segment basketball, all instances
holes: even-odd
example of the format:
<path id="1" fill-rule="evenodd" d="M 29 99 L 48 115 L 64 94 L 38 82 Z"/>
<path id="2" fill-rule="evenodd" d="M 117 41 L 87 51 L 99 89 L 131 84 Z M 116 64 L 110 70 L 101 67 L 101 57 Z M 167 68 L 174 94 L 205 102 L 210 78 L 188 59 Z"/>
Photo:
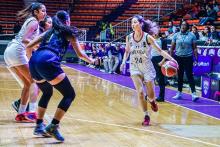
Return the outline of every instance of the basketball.
<path id="1" fill-rule="evenodd" d="M 167 61 L 161 66 L 161 70 L 164 75 L 168 77 L 171 77 L 176 75 L 177 73 L 178 68 L 178 64 L 173 61 Z"/>

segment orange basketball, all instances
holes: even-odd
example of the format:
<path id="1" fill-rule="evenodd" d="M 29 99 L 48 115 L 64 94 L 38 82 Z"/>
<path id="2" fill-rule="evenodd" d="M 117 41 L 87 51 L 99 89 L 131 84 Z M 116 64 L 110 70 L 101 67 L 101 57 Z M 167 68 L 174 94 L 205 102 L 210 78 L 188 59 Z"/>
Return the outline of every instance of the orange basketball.
<path id="1" fill-rule="evenodd" d="M 171 77 L 176 75 L 177 73 L 178 68 L 178 64 L 176 62 L 172 61 L 167 61 L 161 66 L 161 70 L 164 75 L 168 77 Z"/>

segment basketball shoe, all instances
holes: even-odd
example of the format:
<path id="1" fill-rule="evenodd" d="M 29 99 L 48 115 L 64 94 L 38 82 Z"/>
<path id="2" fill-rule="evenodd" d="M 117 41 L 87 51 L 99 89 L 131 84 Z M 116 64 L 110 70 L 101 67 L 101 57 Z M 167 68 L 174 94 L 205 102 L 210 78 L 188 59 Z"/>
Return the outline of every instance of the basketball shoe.
<path id="1" fill-rule="evenodd" d="M 149 126 L 150 124 L 150 117 L 147 115 L 145 115 L 144 121 L 142 123 L 143 126 Z"/>
<path id="2" fill-rule="evenodd" d="M 14 111 L 18 112 L 20 104 L 20 100 L 21 101 L 19 98 L 18 100 L 16 100 L 12 102 L 12 107 L 16 110 Z M 26 109 L 26 111 L 29 111 L 29 102 Z"/>
<path id="3" fill-rule="evenodd" d="M 50 135 L 46 132 L 45 128 L 45 124 L 43 122 L 39 124 L 36 124 L 34 131 L 34 133 L 32 134 L 39 136 L 50 137 Z"/>
<path id="4" fill-rule="evenodd" d="M 36 121 L 34 120 L 33 120 L 27 117 L 26 111 L 25 113 L 17 114 L 17 116 L 15 118 L 16 122 L 25 123 L 33 123 Z"/>
<path id="5" fill-rule="evenodd" d="M 58 124 L 54 125 L 56 124 L 49 124 L 45 129 L 47 133 L 59 141 L 64 142 L 64 138 L 60 133 L 58 130 L 59 126 Z"/>

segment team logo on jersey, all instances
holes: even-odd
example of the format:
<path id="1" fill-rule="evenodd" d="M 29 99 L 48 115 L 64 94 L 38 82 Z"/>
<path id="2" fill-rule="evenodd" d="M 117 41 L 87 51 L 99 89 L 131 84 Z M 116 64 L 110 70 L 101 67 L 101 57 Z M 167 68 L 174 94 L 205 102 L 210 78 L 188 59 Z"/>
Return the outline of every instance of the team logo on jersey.
<path id="1" fill-rule="evenodd" d="M 146 47 L 146 42 L 143 42 L 143 47 Z"/>

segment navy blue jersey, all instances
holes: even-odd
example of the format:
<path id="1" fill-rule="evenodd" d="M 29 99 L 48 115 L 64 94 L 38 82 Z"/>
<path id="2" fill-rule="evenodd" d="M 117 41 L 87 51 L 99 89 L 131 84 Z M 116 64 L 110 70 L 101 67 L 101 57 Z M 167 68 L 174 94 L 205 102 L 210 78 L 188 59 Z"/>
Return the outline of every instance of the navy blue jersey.
<path id="1" fill-rule="evenodd" d="M 58 57 L 61 62 L 62 58 L 66 52 L 69 44 L 69 42 L 66 38 L 66 36 L 65 36 L 59 32 L 53 29 L 52 29 L 46 33 L 41 44 L 40 45 L 39 49 L 36 51 L 45 50 L 49 50 L 55 53 Z"/>

